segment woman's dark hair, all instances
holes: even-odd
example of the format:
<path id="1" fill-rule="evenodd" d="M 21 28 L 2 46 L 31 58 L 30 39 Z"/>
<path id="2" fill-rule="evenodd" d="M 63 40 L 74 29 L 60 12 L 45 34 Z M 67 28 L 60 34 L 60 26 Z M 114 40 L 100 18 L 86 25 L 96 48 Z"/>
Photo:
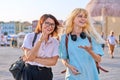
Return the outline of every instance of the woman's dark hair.
<path id="1" fill-rule="evenodd" d="M 52 15 L 50 14 L 45 14 L 41 16 L 40 20 L 39 20 L 35 30 L 35 33 L 39 33 L 42 32 L 42 25 L 47 18 L 50 18 L 54 20 L 55 24 L 55 28 L 53 32 L 51 33 L 52 37 L 54 34 L 57 34 L 57 27 L 59 24 L 58 20 Z"/>

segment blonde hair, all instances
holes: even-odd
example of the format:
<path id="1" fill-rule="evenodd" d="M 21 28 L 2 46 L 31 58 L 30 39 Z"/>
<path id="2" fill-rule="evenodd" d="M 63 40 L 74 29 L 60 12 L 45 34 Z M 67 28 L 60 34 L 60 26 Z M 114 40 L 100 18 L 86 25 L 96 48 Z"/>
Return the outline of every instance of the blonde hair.
<path id="1" fill-rule="evenodd" d="M 97 42 L 100 43 L 104 43 L 105 41 L 101 38 L 100 34 L 97 33 L 93 25 L 93 23 L 89 15 L 88 16 L 88 12 L 84 9 L 80 8 L 75 8 L 77 9 L 74 9 L 68 17 L 65 23 L 66 30 L 66 34 L 68 34 L 72 32 L 74 26 L 74 22 L 73 22 L 76 16 L 80 13 L 86 14 L 84 15 L 87 16 L 87 20 L 86 24 L 83 29 L 83 31 L 88 35 L 86 36 L 93 37 L 94 37 Z M 91 21 L 91 22 L 90 23 L 90 21 Z"/>

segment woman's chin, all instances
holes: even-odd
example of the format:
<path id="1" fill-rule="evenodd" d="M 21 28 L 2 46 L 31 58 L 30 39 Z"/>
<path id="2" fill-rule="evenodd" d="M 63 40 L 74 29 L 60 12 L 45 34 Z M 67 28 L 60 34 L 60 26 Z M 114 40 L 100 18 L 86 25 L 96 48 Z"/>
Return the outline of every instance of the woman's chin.
<path id="1" fill-rule="evenodd" d="M 49 31 L 44 32 L 49 35 L 50 34 L 52 33 Z"/>

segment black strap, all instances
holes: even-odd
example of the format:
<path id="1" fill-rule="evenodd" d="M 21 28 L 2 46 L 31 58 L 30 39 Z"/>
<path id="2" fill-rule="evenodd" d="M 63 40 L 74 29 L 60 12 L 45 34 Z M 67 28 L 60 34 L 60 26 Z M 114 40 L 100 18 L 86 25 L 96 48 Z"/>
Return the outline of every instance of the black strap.
<path id="1" fill-rule="evenodd" d="M 90 44 L 92 44 L 91 37 L 87 36 L 88 40 L 89 40 Z"/>
<path id="2" fill-rule="evenodd" d="M 68 59 L 69 59 L 68 50 L 68 38 L 69 34 L 67 34 L 65 40 L 66 50 Z"/>
<path id="3" fill-rule="evenodd" d="M 37 33 L 35 33 L 32 43 L 32 47 L 33 47 L 35 42 L 37 38 Z"/>

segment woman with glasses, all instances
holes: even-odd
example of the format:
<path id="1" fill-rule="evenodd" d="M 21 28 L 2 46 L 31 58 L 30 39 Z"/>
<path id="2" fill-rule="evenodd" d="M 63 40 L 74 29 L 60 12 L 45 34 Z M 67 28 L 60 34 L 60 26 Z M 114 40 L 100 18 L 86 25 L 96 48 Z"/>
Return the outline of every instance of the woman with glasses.
<path id="1" fill-rule="evenodd" d="M 69 15 L 65 25 L 66 27 L 66 34 L 62 35 L 60 43 L 59 50 L 60 57 L 62 60 L 63 64 L 67 67 L 65 80 L 99 80 L 98 73 L 95 62 L 100 62 L 101 60 L 101 56 L 104 54 L 101 45 L 104 41 L 101 37 L 95 30 L 91 24 L 89 20 L 88 14 L 86 10 L 81 8 L 77 8 L 75 9 L 74 9 L 70 15 Z"/>
<path id="2" fill-rule="evenodd" d="M 53 65 L 54 67 L 58 59 L 58 51 L 59 41 L 56 39 L 52 37 L 54 37 L 53 35 L 57 33 L 57 27 L 59 24 L 57 20 L 53 15 L 49 14 L 45 14 L 43 15 L 42 15 L 35 30 L 35 32 L 29 33 L 26 35 L 23 43 L 22 48 L 24 52 L 24 56 L 23 58 L 25 62 L 25 66 L 24 68 L 22 80 L 52 80 L 53 76 L 51 68 Z"/>

